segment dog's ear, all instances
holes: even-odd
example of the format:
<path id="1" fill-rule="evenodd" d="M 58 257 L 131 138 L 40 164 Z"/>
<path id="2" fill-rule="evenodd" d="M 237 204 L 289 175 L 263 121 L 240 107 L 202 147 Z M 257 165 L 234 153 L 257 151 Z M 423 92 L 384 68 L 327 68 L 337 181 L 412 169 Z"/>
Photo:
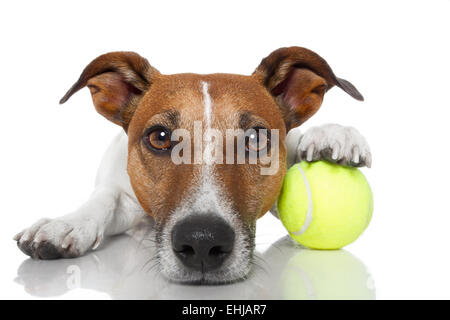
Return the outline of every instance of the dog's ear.
<path id="1" fill-rule="evenodd" d="M 252 75 L 263 84 L 274 98 L 280 108 L 286 124 L 287 130 L 300 125 L 317 112 L 321 105 L 325 93 L 335 85 L 339 87 L 355 99 L 363 101 L 363 97 L 351 83 L 343 79 L 337 78 L 328 64 L 325 60 L 315 53 L 305 48 L 297 47 L 291 47 L 278 49 L 262 60 L 260 64 Z"/>
<path id="2" fill-rule="evenodd" d="M 114 123 L 120 125 L 127 131 L 128 125 L 139 102 L 154 80 L 160 73 L 151 66 L 147 60 L 134 52 L 111 52 L 98 57 L 89 64 L 83 71 L 77 82 L 72 86 L 60 101 L 61 104 L 65 102 L 77 91 L 86 86 L 90 89 L 94 105 L 97 111 L 106 118 Z"/>

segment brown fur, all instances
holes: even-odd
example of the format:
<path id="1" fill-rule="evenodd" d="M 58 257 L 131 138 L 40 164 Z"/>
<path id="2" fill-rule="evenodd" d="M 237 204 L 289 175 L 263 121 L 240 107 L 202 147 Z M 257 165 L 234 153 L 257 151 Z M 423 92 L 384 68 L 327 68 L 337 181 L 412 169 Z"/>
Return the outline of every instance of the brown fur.
<path id="1" fill-rule="evenodd" d="M 325 60 L 315 53 L 305 48 L 297 47 L 289 47 L 276 50 L 263 60 L 253 74 L 271 93 L 275 98 L 282 113 L 288 129 L 299 126 L 307 120 L 319 109 L 322 102 L 324 94 L 335 85 L 339 87 L 357 100 L 363 100 L 362 95 L 358 91 L 350 82 L 336 77 L 331 68 Z"/>
<path id="2" fill-rule="evenodd" d="M 247 76 L 220 74 L 209 75 L 177 74 L 178 75 L 163 76 L 152 86 L 143 99 L 129 126 L 129 157 L 128 172 L 137 196 L 146 211 L 157 217 L 162 217 L 179 204 L 189 191 L 189 185 L 200 172 L 201 166 L 194 164 L 174 165 L 169 156 L 154 156 L 142 142 L 142 135 L 146 128 L 156 124 L 168 123 L 158 116 L 166 110 L 176 108 L 180 119 L 179 127 L 189 129 L 193 137 L 193 124 L 194 120 L 203 121 L 203 98 L 201 90 L 201 80 L 210 83 L 209 91 L 215 109 L 212 127 L 223 131 L 224 138 L 226 129 L 239 128 L 241 124 L 239 114 L 251 113 L 255 119 L 262 119 L 258 123 L 264 121 L 268 128 L 281 129 L 281 142 L 285 137 L 285 129 L 281 114 L 266 89 L 252 78 Z M 279 191 L 285 170 L 284 165 L 285 151 L 284 144 L 280 144 L 280 158 L 281 168 L 275 176 L 263 176 L 259 174 L 260 165 L 242 164 L 228 164 L 216 165 L 219 180 L 244 220 L 251 224 L 263 213 L 269 210 L 276 198 Z M 247 129 L 252 127 L 251 119 Z"/>
<path id="3" fill-rule="evenodd" d="M 159 154 L 149 151 L 143 142 L 144 131 L 153 125 L 163 125 L 171 129 L 184 128 L 192 132 L 194 120 L 203 121 L 204 107 L 200 81 L 207 81 L 214 110 L 213 128 L 223 131 L 234 128 L 248 129 L 263 123 L 266 129 L 280 129 L 279 169 L 275 175 L 264 176 L 260 174 L 261 164 L 228 164 L 216 165 L 217 177 L 242 220 L 251 225 L 269 209 L 277 198 L 286 169 L 285 165 L 286 151 L 284 142 L 286 133 L 289 129 L 306 121 L 319 109 L 326 91 L 336 84 L 358 100 L 363 98 L 349 82 L 335 77 L 327 63 L 315 53 L 303 48 L 293 47 L 279 49 L 265 59 L 251 76 L 224 74 L 201 75 L 189 74 L 162 75 L 143 58 L 136 54 L 127 52 L 110 53 L 99 57 L 86 67 L 79 79 L 60 102 L 65 102 L 70 96 L 85 85 L 89 85 L 96 110 L 111 121 L 122 126 L 129 135 L 128 156 L 128 172 L 133 189 L 143 209 L 157 219 L 164 219 L 186 197 L 192 183 L 199 174 L 201 166 L 196 164 L 173 164 L 169 153 Z"/>

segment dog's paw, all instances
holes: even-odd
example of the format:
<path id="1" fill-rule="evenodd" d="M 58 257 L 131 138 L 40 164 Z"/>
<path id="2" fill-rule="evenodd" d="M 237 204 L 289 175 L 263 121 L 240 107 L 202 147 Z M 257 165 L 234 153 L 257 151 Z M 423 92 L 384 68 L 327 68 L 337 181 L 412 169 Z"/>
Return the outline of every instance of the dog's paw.
<path id="1" fill-rule="evenodd" d="M 365 138 L 353 127 L 346 127 L 335 124 L 329 124 L 318 127 L 312 127 L 305 133 L 301 139 L 297 149 L 297 161 L 305 160 L 311 162 L 311 161 L 324 160 L 347 166 L 361 167 L 364 166 L 371 167 L 372 160 L 369 146 Z"/>
<path id="2" fill-rule="evenodd" d="M 53 220 L 47 219 L 42 219 L 38 221 L 30 227 L 17 234 L 14 238 L 17 242 L 18 247 L 27 255 L 35 259 L 73 258 L 82 255 L 91 248 L 94 249 L 99 245 L 103 237 L 98 227 L 96 222 L 91 219 L 86 218 L 66 219 L 62 218 Z"/>

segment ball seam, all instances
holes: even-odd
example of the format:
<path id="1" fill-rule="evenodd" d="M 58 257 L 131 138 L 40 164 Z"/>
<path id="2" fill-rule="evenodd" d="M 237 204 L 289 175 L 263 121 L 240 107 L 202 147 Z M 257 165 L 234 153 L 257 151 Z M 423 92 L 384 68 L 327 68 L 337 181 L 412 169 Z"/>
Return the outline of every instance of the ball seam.
<path id="1" fill-rule="evenodd" d="M 303 178 L 304 183 L 306 188 L 308 201 L 308 209 L 306 214 L 304 223 L 299 231 L 291 232 L 289 232 L 293 235 L 294 235 L 298 236 L 304 233 L 308 228 L 311 223 L 313 214 L 313 207 L 312 194 L 310 186 L 305 173 L 301 167 L 300 164 L 296 165 L 300 172 Z"/>

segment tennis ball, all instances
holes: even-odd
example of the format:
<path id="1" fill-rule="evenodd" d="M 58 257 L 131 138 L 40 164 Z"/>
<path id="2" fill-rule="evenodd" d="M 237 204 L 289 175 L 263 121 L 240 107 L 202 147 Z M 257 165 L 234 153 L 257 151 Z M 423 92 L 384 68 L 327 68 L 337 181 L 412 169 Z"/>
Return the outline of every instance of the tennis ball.
<path id="1" fill-rule="evenodd" d="M 286 265 L 281 275 L 280 282 L 280 287 L 282 299 L 301 300 L 326 300 L 330 299 L 335 300 L 357 299 L 370 300 L 375 299 L 375 286 L 372 278 L 365 265 L 351 254 L 344 250 L 325 251 L 305 250 L 299 250 L 297 254 L 290 259 Z"/>
<path id="2" fill-rule="evenodd" d="M 324 161 L 302 162 L 291 167 L 285 176 L 281 192 L 277 203 L 280 219 L 292 238 L 302 245 L 312 249 L 339 249 L 355 241 L 368 225 L 372 217 L 373 205 L 372 193 L 369 185 L 363 174 L 357 169 L 334 164 Z"/>

